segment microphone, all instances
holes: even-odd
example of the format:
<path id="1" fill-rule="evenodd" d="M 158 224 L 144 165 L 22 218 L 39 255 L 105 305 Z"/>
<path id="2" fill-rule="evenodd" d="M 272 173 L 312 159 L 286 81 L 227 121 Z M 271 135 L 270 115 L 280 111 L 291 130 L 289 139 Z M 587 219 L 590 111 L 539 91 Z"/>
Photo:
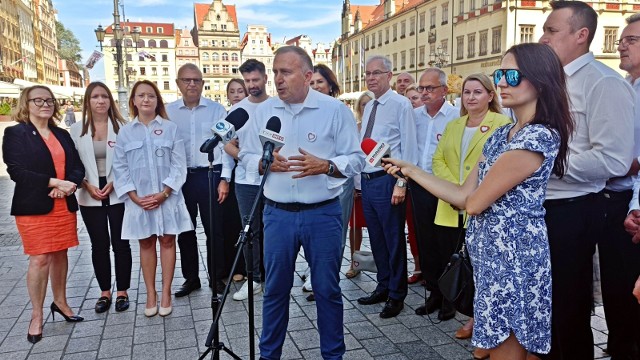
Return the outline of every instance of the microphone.
<path id="1" fill-rule="evenodd" d="M 266 129 L 262 129 L 259 133 L 259 137 L 263 147 L 262 166 L 264 170 L 267 166 L 267 165 L 273 162 L 273 152 L 275 148 L 283 146 L 285 142 L 285 138 L 279 134 L 281 127 L 281 123 L 280 119 L 276 116 L 272 116 L 267 122 Z"/>
<path id="2" fill-rule="evenodd" d="M 236 131 L 243 127 L 246 123 L 249 117 L 249 116 L 245 109 L 241 108 L 237 108 L 237 109 L 228 114 L 225 119 L 220 120 L 214 124 L 211 129 L 214 133 L 214 136 L 206 140 L 200 147 L 200 152 L 205 153 L 212 151 L 219 143 L 221 141 L 225 144 L 232 140 L 236 135 Z"/>
<path id="3" fill-rule="evenodd" d="M 365 162 L 370 165 L 374 167 L 381 167 L 384 158 L 390 158 L 390 145 L 383 142 L 378 143 L 374 140 L 370 138 L 365 138 L 361 144 L 361 148 L 366 155 Z M 395 174 L 402 178 L 405 176 L 399 171 Z"/>

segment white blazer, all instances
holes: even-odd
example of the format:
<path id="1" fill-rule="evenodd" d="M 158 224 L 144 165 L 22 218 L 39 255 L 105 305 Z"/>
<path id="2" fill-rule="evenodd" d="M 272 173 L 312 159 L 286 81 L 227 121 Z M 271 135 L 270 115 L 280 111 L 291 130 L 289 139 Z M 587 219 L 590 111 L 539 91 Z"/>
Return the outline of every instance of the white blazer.
<path id="1" fill-rule="evenodd" d="M 70 128 L 70 133 L 85 169 L 85 177 L 90 184 L 99 187 L 99 178 L 93 145 L 92 137 L 89 130 L 84 136 L 80 136 L 82 129 L 82 120 L 73 124 Z M 107 182 L 114 182 L 114 176 L 112 169 L 117 134 L 114 132 L 112 123 L 109 119 L 108 124 L 108 130 L 106 154 L 106 172 Z M 83 188 L 79 187 L 76 193 L 79 205 L 84 206 L 102 206 L 102 202 L 91 197 L 88 191 Z M 110 204 L 122 203 L 123 201 L 117 197 L 115 191 L 112 191 L 109 196 Z"/>

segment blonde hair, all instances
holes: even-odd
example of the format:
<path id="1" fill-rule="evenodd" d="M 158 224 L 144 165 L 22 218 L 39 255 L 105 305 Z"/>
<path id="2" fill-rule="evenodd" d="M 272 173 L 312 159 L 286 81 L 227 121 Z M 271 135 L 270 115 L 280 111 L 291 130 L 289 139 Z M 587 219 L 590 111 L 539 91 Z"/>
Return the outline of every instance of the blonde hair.
<path id="1" fill-rule="evenodd" d="M 85 92 L 83 104 L 82 117 L 82 126 L 81 137 L 88 133 L 90 127 L 91 129 L 91 135 L 95 134 L 95 125 L 93 119 L 93 115 L 90 103 L 92 93 L 96 88 L 100 87 L 104 89 L 108 95 L 109 99 L 109 107 L 108 116 L 112 123 L 114 132 L 117 134 L 121 126 L 125 124 L 125 120 L 119 111 L 116 105 L 110 90 L 104 83 L 97 82 L 90 83 Z"/>
<path id="2" fill-rule="evenodd" d="M 48 121 L 48 126 L 57 126 L 57 122 L 61 121 L 60 106 L 53 93 L 47 86 L 39 85 L 34 85 L 26 88 L 21 92 L 16 109 L 12 114 L 11 119 L 16 122 L 23 123 L 31 124 L 30 118 L 29 105 L 29 95 L 33 90 L 38 89 L 42 89 L 48 91 L 54 101 L 53 109 L 54 108 L 52 117 Z"/>
<path id="3" fill-rule="evenodd" d="M 489 111 L 496 113 L 501 113 L 502 111 L 501 105 L 499 103 L 494 85 L 492 80 L 486 75 L 482 73 L 476 73 L 468 76 L 463 82 L 462 86 L 462 90 L 464 93 L 464 87 L 468 81 L 478 81 L 485 89 L 489 94 L 493 93 L 494 96 L 488 105 Z M 468 114 L 468 110 L 464 107 L 464 101 L 461 105 L 460 115 L 463 116 Z"/>
<path id="4" fill-rule="evenodd" d="M 356 119 L 357 123 L 361 123 L 362 121 L 363 113 L 361 113 L 360 106 L 365 97 L 369 97 L 371 99 L 369 100 L 374 100 L 375 96 L 372 92 L 367 90 L 362 93 L 356 102 L 355 110 L 356 112 Z"/>

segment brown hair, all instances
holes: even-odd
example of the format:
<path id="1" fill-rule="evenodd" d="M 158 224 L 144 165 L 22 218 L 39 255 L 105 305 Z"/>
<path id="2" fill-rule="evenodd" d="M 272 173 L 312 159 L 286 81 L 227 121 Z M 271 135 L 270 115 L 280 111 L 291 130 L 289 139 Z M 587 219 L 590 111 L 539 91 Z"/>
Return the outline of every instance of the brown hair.
<path id="1" fill-rule="evenodd" d="M 340 88 L 337 80 L 335 75 L 331 69 L 327 66 L 323 64 L 318 64 L 313 67 L 314 73 L 318 73 L 325 79 L 329 86 L 330 90 L 329 95 L 333 97 L 338 97 L 340 94 Z"/>
<path id="2" fill-rule="evenodd" d="M 246 97 L 247 96 L 249 95 L 247 91 L 246 87 L 244 83 L 244 80 L 239 78 L 231 78 L 226 87 L 226 92 L 228 97 L 228 95 L 231 84 L 235 82 L 236 83 L 240 84 L 244 91 Z"/>
<path id="3" fill-rule="evenodd" d="M 157 98 L 157 103 L 155 111 L 156 115 L 158 115 L 167 120 L 170 120 L 166 112 L 163 100 L 160 92 L 156 84 L 148 80 L 138 80 L 134 85 L 131 91 L 129 99 L 129 110 L 130 116 L 134 118 L 138 116 L 139 113 L 137 108 L 135 107 L 134 102 L 135 94 L 138 87 L 143 84 L 149 85 L 154 91 Z"/>
<path id="4" fill-rule="evenodd" d="M 51 98 L 54 99 L 54 106 L 53 104 L 54 111 L 52 117 L 48 121 L 48 126 L 57 126 L 57 122 L 61 121 L 60 106 L 53 93 L 47 86 L 39 85 L 33 85 L 35 86 L 28 87 L 22 90 L 18 101 L 18 105 L 13 113 L 11 117 L 12 120 L 20 123 L 24 123 L 31 124 L 30 118 L 29 105 L 29 95 L 32 90 L 38 89 L 42 89 L 47 91 L 51 94 Z"/>
<path id="5" fill-rule="evenodd" d="M 490 95 L 492 92 L 494 96 L 488 105 L 489 111 L 496 113 L 502 113 L 502 109 L 498 99 L 497 93 L 492 80 L 486 75 L 482 73 L 477 73 L 469 75 L 463 82 L 462 87 L 462 92 L 464 92 L 464 87 L 468 81 L 478 81 Z M 460 112 L 460 116 L 464 116 L 468 114 L 468 111 L 465 107 L 462 101 Z"/>
<path id="6" fill-rule="evenodd" d="M 104 89 L 108 95 L 109 99 L 109 107 L 108 116 L 112 123 L 113 129 L 116 134 L 118 133 L 121 126 L 125 124 L 125 119 L 123 118 L 116 105 L 110 90 L 104 83 L 98 82 L 90 83 L 85 92 L 83 104 L 82 117 L 82 126 L 81 137 L 88 133 L 90 127 L 91 129 L 91 134 L 95 134 L 95 125 L 93 119 L 93 115 L 90 103 L 92 93 L 96 87 L 100 87 Z"/>

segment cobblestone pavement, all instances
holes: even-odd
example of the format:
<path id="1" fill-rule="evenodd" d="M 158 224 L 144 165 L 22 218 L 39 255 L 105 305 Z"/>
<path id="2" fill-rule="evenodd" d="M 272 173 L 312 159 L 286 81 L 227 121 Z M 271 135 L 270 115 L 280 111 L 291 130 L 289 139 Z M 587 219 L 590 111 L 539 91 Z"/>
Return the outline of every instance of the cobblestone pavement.
<path id="1" fill-rule="evenodd" d="M 204 344 L 213 318 L 210 306 L 211 290 L 206 286 L 187 297 L 173 299 L 173 313 L 166 318 L 158 317 L 146 318 L 143 313 L 146 295 L 139 265 L 138 243 L 131 241 L 134 262 L 130 291 L 131 309 L 117 314 L 112 306 L 108 313 L 96 314 L 93 309 L 100 291 L 93 272 L 88 235 L 82 221 L 78 220 L 80 245 L 69 250 L 68 298 L 70 306 L 86 320 L 75 324 L 52 319 L 48 306 L 52 300 L 50 288 L 46 299 L 44 336 L 42 341 L 34 345 L 25 340 L 31 309 L 26 287 L 27 256 L 23 254 L 21 243 L 13 219 L 9 214 L 13 185 L 6 175 L 5 169 L 0 167 L 0 193 L 5 200 L 0 203 L 0 312 L 0 358 L 5 360 L 14 359 L 83 359 L 197 359 L 206 349 Z M 452 320 L 435 324 L 429 318 L 415 315 L 413 310 L 424 302 L 424 289 L 419 285 L 410 286 L 404 309 L 397 318 L 381 319 L 378 315 L 383 305 L 361 306 L 355 300 L 375 289 L 374 274 L 364 273 L 353 279 L 346 279 L 344 275 L 350 264 L 345 257 L 342 264 L 341 285 L 343 291 L 346 352 L 345 359 L 472 359 L 470 340 L 456 340 L 453 333 L 467 318 L 461 315 Z M 283 359 L 320 359 L 319 340 L 316 329 L 318 316 L 314 303 L 307 301 L 301 289 L 303 282 L 296 275 L 290 303 L 290 321 L 283 354 Z M 249 358 L 247 301 L 233 301 L 230 296 L 224 308 L 220 330 L 220 339 L 243 359 Z M 606 346 L 607 330 L 601 305 L 597 306 L 591 321 L 596 343 L 596 358 L 607 358 L 602 349 Z M 258 295 L 255 300 L 256 346 L 261 329 L 262 296 Z M 174 290 L 183 282 L 178 267 L 175 273 Z M 206 252 L 204 241 L 200 240 L 201 263 L 205 264 Z M 297 266 L 298 276 L 304 272 L 306 264 L 300 256 Z M 206 272 L 201 268 L 200 279 L 206 279 Z M 199 239 L 203 238 L 202 228 L 198 227 Z M 240 284 L 232 284 L 232 292 L 239 288 Z M 227 354 L 221 353 L 221 359 L 231 359 Z M 362 247 L 369 247 L 366 238 Z M 157 289 L 161 289 L 158 275 Z"/>

